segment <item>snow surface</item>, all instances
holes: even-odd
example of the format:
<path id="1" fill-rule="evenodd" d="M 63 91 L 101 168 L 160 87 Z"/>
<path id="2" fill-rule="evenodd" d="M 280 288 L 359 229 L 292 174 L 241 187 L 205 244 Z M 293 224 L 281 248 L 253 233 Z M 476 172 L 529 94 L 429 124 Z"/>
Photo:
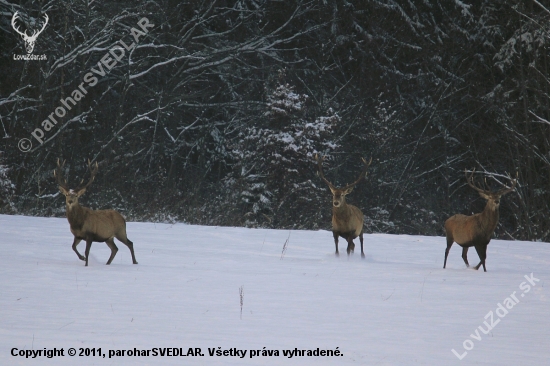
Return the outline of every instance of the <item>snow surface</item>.
<path id="1" fill-rule="evenodd" d="M 332 235 L 330 231 L 292 231 L 198 226 L 179 224 L 128 223 L 128 236 L 134 243 L 138 265 L 132 265 L 129 250 L 118 242 L 119 251 L 111 266 L 105 266 L 110 252 L 105 243 L 93 243 L 87 268 L 71 249 L 72 237 L 66 219 L 13 216 L 0 216 L 0 365 L 373 365 L 548 365 L 550 361 L 550 324 L 547 280 L 550 276 L 550 247 L 548 243 L 492 240 L 488 248 L 487 273 L 465 268 L 457 244 L 451 250 L 446 269 L 442 269 L 446 241 L 441 237 L 372 234 L 365 236 L 366 259 L 360 259 L 358 242 L 355 254 L 348 258 L 343 244 L 341 257 L 335 257 Z M 204 357 L 71 357 L 66 355 L 69 348 L 101 348 L 103 353 L 113 350 L 201 347 Z M 495 310 L 514 290 L 519 301 L 487 335 L 479 331 L 488 313 Z M 23 350 L 65 348 L 65 357 L 28 359 L 10 356 L 13 347 Z M 342 351 L 341 357 L 283 357 L 282 350 L 315 348 Z M 248 350 L 245 358 L 208 356 L 208 348 Z M 280 357 L 250 357 L 250 349 L 280 351 Z M 540 280 L 526 293 L 519 287 L 531 273 Z M 465 351 L 463 344 L 474 347 L 460 361 L 451 349 L 462 355 Z M 468 256 L 471 264 L 479 263 L 474 249 Z M 241 320 L 240 287 L 244 292 Z M 283 259 L 282 249 L 289 238 Z M 82 253 L 86 244 L 81 243 L 79 249 Z"/>

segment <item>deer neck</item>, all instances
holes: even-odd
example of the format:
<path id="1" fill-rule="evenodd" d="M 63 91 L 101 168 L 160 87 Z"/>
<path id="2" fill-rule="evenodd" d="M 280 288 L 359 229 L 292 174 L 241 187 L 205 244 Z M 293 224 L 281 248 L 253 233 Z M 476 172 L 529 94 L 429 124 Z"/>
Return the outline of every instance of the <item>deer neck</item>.
<path id="1" fill-rule="evenodd" d="M 67 218 L 70 224 L 72 229 L 79 230 L 83 225 L 87 215 L 87 208 L 80 206 L 78 203 L 72 206 L 67 205 L 66 210 Z"/>
<path id="2" fill-rule="evenodd" d="M 339 217 L 345 217 L 350 215 L 350 211 L 349 207 L 346 202 L 342 202 L 342 204 L 341 205 L 337 207 L 333 206 L 333 215 Z"/>
<path id="3" fill-rule="evenodd" d="M 488 202 L 485 208 L 480 216 L 481 220 L 481 225 L 490 232 L 491 236 L 494 231 L 498 223 L 499 219 L 499 208 L 493 206 Z"/>

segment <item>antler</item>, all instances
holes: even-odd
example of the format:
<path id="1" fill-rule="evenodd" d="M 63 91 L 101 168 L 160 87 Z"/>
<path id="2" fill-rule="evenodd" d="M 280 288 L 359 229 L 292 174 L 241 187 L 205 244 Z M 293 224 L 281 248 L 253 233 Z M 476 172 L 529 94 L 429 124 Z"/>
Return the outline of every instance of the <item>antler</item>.
<path id="1" fill-rule="evenodd" d="M 40 33 L 42 33 L 48 23 L 49 19 L 48 15 L 46 14 L 44 14 L 45 22 L 40 30 L 41 31 L 33 31 L 33 35 L 29 38 L 37 38 Z"/>
<path id="2" fill-rule="evenodd" d="M 475 171 L 475 167 L 469 177 L 465 168 L 465 173 L 469 186 L 476 190 L 477 191 L 486 195 L 491 194 L 501 196 L 506 194 L 514 190 L 517 183 L 517 177 L 516 175 L 516 179 L 509 178 L 512 182 L 512 187 L 508 187 L 506 186 L 502 189 L 494 193 L 493 193 L 489 190 L 484 190 L 474 185 L 473 180 L 473 175 Z"/>
<path id="3" fill-rule="evenodd" d="M 363 162 L 364 165 L 363 170 L 360 175 L 358 179 L 354 182 L 345 186 L 346 187 L 340 188 L 343 190 L 347 190 L 352 188 L 363 179 L 366 175 L 367 168 L 369 167 L 372 162 L 372 156 L 368 163 L 367 162 L 364 158 L 361 158 Z M 324 177 L 323 171 L 322 168 L 322 161 L 324 161 L 324 157 L 319 158 L 318 154 L 316 154 L 315 158 L 318 164 L 319 168 L 319 174 L 322 179 L 327 183 L 332 190 L 338 189 Z"/>
<path id="4" fill-rule="evenodd" d="M 45 28 L 48 23 L 49 19 L 48 15 L 44 13 L 44 17 L 45 21 L 42 27 L 39 31 L 35 30 L 34 30 L 32 35 L 30 37 L 27 33 L 26 29 L 25 32 L 21 32 L 18 28 L 15 23 L 15 20 L 19 19 L 18 12 L 16 11 L 13 16 L 12 19 L 11 24 L 13 29 L 25 39 L 33 40 L 37 38 L 39 34 L 41 34 Z"/>
<path id="5" fill-rule="evenodd" d="M 517 180 L 519 173 L 516 173 L 516 179 L 512 179 L 510 176 L 509 178 L 512 182 L 512 186 L 510 187 L 504 186 L 506 187 L 502 189 L 497 192 L 498 195 L 501 196 L 506 194 L 514 190 L 517 183 Z"/>
<path id="6" fill-rule="evenodd" d="M 486 195 L 491 193 L 491 192 L 480 188 L 475 185 L 473 181 L 473 175 L 475 171 L 475 168 L 474 168 L 471 173 L 469 177 L 465 168 L 465 173 L 468 185 L 472 188 L 481 193 L 486 194 Z"/>
<path id="7" fill-rule="evenodd" d="M 315 156 L 315 160 L 317 161 L 319 169 L 319 175 L 328 185 L 331 190 L 333 190 L 337 189 L 334 185 L 327 180 L 324 176 L 322 168 L 322 161 L 324 161 L 324 156 L 320 158 L 319 157 L 317 153 Z"/>
<path id="8" fill-rule="evenodd" d="M 95 165 L 91 164 L 90 160 L 88 158 L 88 168 L 90 171 L 91 176 L 90 179 L 87 184 L 83 186 L 82 183 L 84 182 L 84 178 L 80 183 L 78 189 L 77 187 L 77 192 L 81 190 L 85 189 L 91 185 L 91 184 L 94 180 L 98 170 L 98 164 L 96 161 Z M 93 166 L 93 170 L 92 168 Z"/>
<path id="9" fill-rule="evenodd" d="M 16 27 L 15 22 L 15 20 L 19 18 L 17 10 L 13 15 L 11 23 L 13 29 L 19 34 L 24 37 L 28 37 L 28 34 L 27 36 L 26 31 L 24 32 L 19 31 L 18 27 Z"/>
<path id="10" fill-rule="evenodd" d="M 364 158 L 361 158 L 361 161 L 362 159 L 364 165 L 363 170 L 360 175 L 358 179 L 354 182 L 350 184 L 341 189 L 346 190 L 347 190 L 353 187 L 363 179 L 366 175 L 367 169 L 370 165 L 372 162 L 372 156 L 368 163 L 367 162 Z"/>
<path id="11" fill-rule="evenodd" d="M 54 176 L 56 179 L 58 185 L 62 188 L 67 191 L 69 191 L 65 178 L 64 179 L 62 170 L 65 164 L 65 160 L 61 165 L 59 158 L 57 161 L 57 166 L 55 170 L 54 171 Z"/>

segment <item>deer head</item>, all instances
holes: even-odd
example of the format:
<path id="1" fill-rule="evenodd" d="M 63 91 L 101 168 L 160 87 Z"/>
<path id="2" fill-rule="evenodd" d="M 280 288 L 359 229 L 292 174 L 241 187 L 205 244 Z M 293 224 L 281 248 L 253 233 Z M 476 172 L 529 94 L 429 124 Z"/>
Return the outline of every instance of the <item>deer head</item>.
<path id="1" fill-rule="evenodd" d="M 83 195 L 86 191 L 87 187 L 90 186 L 93 181 L 94 180 L 98 170 L 98 163 L 92 164 L 88 159 L 88 168 L 90 172 L 91 177 L 87 184 L 83 185 L 84 180 L 83 178 L 78 187 L 74 189 L 69 189 L 63 174 L 62 170 L 64 166 L 65 162 L 64 160 L 61 164 L 58 158 L 56 170 L 55 168 L 54 172 L 54 176 L 56 179 L 59 188 L 61 192 L 66 198 L 66 203 L 68 208 L 72 208 L 78 205 L 78 198 Z"/>
<path id="2" fill-rule="evenodd" d="M 468 177 L 467 171 L 465 171 L 466 178 L 469 186 L 474 189 L 479 193 L 481 197 L 487 200 L 487 206 L 491 209 L 496 211 L 499 207 L 500 201 L 500 197 L 514 190 L 517 183 L 517 179 L 510 178 L 512 185 L 511 187 L 505 187 L 496 192 L 492 192 L 488 190 L 483 189 L 475 185 L 473 177 L 475 170 L 474 168 Z"/>
<path id="3" fill-rule="evenodd" d="M 356 181 L 341 188 L 336 187 L 324 177 L 322 166 L 322 162 L 324 161 L 324 157 L 319 158 L 316 154 L 315 158 L 318 164 L 320 177 L 326 182 L 330 189 L 333 195 L 333 206 L 336 208 L 341 207 L 345 205 L 345 196 L 350 193 L 351 193 L 355 185 L 361 181 L 366 175 L 367 169 L 372 162 L 372 157 L 368 162 L 362 157 L 363 165 L 363 169 L 359 177 Z"/>
<path id="4" fill-rule="evenodd" d="M 15 12 L 12 18 L 11 23 L 12 27 L 23 39 L 25 43 L 25 47 L 28 54 L 32 53 L 34 48 L 35 43 L 37 38 L 42 32 L 45 28 L 48 23 L 49 17 L 44 13 L 44 23 L 39 31 L 34 30 L 32 35 L 30 37 L 27 33 L 27 29 L 25 32 L 21 32 L 16 25 L 15 22 L 19 17 L 17 12 Z"/>

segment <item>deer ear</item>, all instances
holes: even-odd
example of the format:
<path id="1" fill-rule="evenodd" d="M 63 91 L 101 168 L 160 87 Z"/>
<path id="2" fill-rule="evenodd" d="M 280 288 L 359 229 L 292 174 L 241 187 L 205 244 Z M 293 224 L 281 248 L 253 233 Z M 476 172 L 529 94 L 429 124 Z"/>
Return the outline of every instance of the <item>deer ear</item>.
<path id="1" fill-rule="evenodd" d="M 83 195 L 86 191 L 86 188 L 82 188 L 82 189 L 77 192 L 76 191 L 76 196 L 79 197 Z"/>
<path id="2" fill-rule="evenodd" d="M 60 186 L 58 186 L 58 187 L 60 191 L 63 195 L 67 196 L 70 193 L 67 190 Z"/>
<path id="3" fill-rule="evenodd" d="M 354 188 L 355 187 L 350 187 L 352 188 L 348 188 L 345 192 L 344 190 L 344 195 L 346 195 L 352 192 Z"/>
<path id="4" fill-rule="evenodd" d="M 334 195 L 335 191 L 335 189 L 333 189 L 333 188 L 329 186 L 329 190 L 330 189 L 332 194 Z"/>

